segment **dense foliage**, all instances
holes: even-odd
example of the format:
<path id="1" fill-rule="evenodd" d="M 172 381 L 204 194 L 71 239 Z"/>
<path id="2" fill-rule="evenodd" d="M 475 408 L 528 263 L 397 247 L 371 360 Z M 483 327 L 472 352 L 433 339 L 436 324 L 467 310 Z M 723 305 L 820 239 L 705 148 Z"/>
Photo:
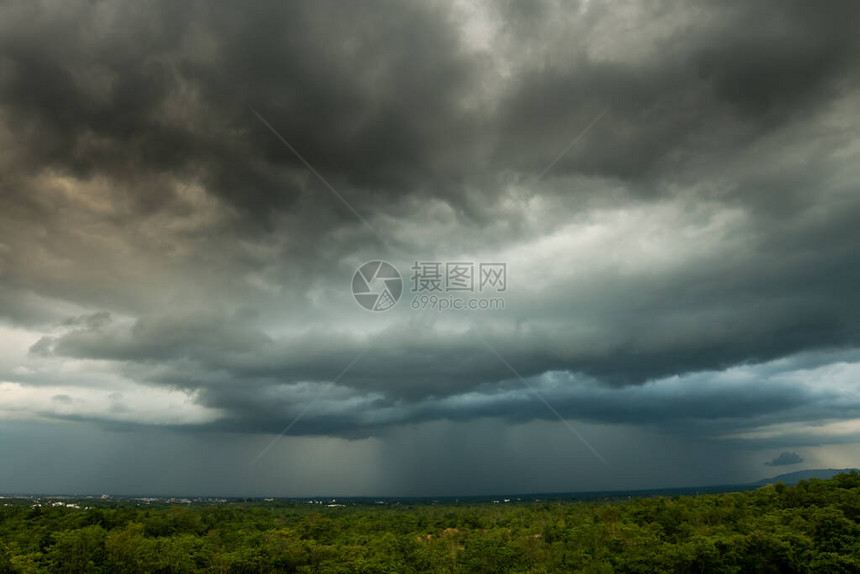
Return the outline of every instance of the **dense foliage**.
<path id="1" fill-rule="evenodd" d="M 813 479 L 790 488 L 778 483 L 755 491 L 700 496 L 639 498 L 621 502 L 573 502 L 391 506 L 357 505 L 335 508 L 297 503 L 272 503 L 170 506 L 138 506 L 130 502 L 105 504 L 88 509 L 10 504 L 0 507 L 0 574 L 39 572 L 106 572 L 117 573 L 160 572 L 352 572 L 375 573 L 444 572 L 494 573 L 509 572 L 774 572 L 860 572 L 860 476 L 852 472 L 827 481 Z"/>

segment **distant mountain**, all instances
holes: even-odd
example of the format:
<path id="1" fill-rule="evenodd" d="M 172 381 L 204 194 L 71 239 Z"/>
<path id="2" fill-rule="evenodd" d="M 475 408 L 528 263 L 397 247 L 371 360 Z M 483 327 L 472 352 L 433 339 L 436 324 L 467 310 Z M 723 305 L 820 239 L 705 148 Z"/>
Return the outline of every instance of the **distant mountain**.
<path id="1" fill-rule="evenodd" d="M 800 480 L 809 480 L 810 478 L 825 479 L 829 479 L 838 474 L 848 472 L 859 469 L 814 469 L 802 470 L 778 475 L 771 478 L 766 478 L 758 481 L 752 484 L 761 485 L 775 483 L 780 481 L 789 486 L 797 484 Z"/>

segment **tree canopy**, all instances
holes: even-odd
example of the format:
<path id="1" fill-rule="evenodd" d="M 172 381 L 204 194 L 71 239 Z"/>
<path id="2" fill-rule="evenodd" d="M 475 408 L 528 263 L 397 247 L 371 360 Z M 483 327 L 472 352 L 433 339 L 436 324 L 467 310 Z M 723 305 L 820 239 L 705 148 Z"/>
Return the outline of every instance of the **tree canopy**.
<path id="1" fill-rule="evenodd" d="M 89 507 L 34 506 L 31 501 L 7 500 L 0 510 L 0 574 L 15 573 L 273 573 L 278 572 L 439 573 L 548 573 L 552 572 L 629 573 L 757 572 L 761 573 L 860 572 L 860 476 L 854 471 L 825 481 L 814 479 L 789 487 L 779 483 L 752 491 L 692 496 L 653 496 L 621 501 L 560 501 L 499 504 L 387 505 L 355 504 L 335 508 L 285 501 L 196 505 L 142 505 L 129 501 L 98 502 Z"/>

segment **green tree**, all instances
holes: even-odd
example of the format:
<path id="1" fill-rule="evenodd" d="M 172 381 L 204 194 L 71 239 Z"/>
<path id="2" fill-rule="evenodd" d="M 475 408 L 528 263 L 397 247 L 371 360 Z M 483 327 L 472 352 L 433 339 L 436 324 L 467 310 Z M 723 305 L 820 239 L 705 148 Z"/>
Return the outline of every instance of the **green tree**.
<path id="1" fill-rule="evenodd" d="M 100 572 L 105 559 L 105 547 L 106 531 L 100 526 L 88 526 L 83 528 L 67 531 L 59 532 L 55 534 L 56 543 L 48 551 L 47 558 L 52 571 L 59 573 L 79 574 Z"/>

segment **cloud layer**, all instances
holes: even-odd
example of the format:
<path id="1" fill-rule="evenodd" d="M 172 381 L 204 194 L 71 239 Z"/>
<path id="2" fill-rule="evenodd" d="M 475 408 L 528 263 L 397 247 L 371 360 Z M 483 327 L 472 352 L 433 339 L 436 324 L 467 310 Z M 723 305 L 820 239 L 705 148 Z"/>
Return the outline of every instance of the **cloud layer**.
<path id="1" fill-rule="evenodd" d="M 461 2 L 279 3 L 96 3 L 8 2 L 0 10 L 0 386 L 5 416 L 145 427 L 156 425 L 193 433 L 287 434 L 361 439 L 444 421 L 500 420 L 516 426 L 556 419 L 532 391 L 536 389 L 562 416 L 597 425 L 628 425 L 760 449 L 846 442 L 857 414 L 857 398 L 850 381 L 857 369 L 860 201 L 857 4 L 756 1 L 734 6 L 718 2 L 512 3 Z M 348 286 L 358 265 L 377 258 L 390 261 L 407 277 L 413 261 L 506 262 L 510 286 L 503 311 L 437 313 L 410 309 L 408 292 L 395 309 L 374 315 L 356 305 Z"/>

